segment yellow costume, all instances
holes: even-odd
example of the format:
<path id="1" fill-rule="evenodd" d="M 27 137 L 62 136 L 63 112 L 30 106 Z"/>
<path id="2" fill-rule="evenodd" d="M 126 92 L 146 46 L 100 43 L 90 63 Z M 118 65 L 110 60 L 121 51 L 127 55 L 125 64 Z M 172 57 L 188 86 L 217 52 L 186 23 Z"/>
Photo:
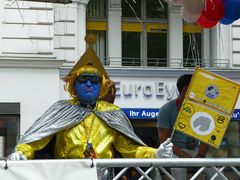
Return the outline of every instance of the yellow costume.
<path id="1" fill-rule="evenodd" d="M 91 142 L 95 151 L 97 158 L 114 158 L 114 147 L 123 157 L 130 158 L 152 158 L 156 157 L 156 149 L 142 145 L 128 138 L 124 135 L 116 130 L 112 128 L 93 113 L 87 115 L 85 119 L 75 126 L 71 128 L 67 129 L 61 131 L 56 133 L 55 158 L 84 158 L 84 152 L 86 148 L 88 136 L 89 134 L 89 142 Z M 39 140 L 25 144 L 20 144 L 16 147 L 17 151 L 25 155 L 29 159 L 34 158 L 34 152 L 43 148 L 48 144 L 52 137 L 51 135 Z M 112 104 L 99 100 L 94 110 L 103 112 L 106 111 L 119 110 L 119 108 Z"/>

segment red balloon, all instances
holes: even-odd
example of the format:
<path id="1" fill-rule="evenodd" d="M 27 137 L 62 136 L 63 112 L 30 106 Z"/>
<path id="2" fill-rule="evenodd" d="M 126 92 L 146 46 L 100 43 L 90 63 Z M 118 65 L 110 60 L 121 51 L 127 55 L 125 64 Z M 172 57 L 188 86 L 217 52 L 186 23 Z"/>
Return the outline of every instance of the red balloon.
<path id="1" fill-rule="evenodd" d="M 213 21 L 209 20 L 202 15 L 201 15 L 197 21 L 197 22 L 201 27 L 206 28 L 210 28 L 214 26 L 219 22 L 217 21 Z"/>
<path id="2" fill-rule="evenodd" d="M 218 21 L 224 17 L 224 7 L 223 0 L 206 0 L 206 3 L 204 8 L 201 13 L 203 16 L 209 20 L 214 21 Z"/>

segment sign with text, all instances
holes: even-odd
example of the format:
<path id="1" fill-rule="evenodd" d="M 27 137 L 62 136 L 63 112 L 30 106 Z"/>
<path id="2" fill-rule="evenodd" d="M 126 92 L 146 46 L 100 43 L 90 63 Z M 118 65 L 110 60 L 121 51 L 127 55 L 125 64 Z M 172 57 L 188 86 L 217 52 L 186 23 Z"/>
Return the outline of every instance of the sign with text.
<path id="1" fill-rule="evenodd" d="M 122 108 L 122 109 L 124 112 L 129 118 L 130 119 L 134 120 L 135 119 L 146 119 L 157 120 L 158 115 L 159 111 L 159 109 L 157 108 Z M 231 121 L 240 121 L 240 109 L 235 109 L 231 117 Z"/>
<path id="2" fill-rule="evenodd" d="M 144 108 L 145 109 L 141 108 L 122 108 L 122 109 L 124 112 L 129 118 L 130 119 L 157 119 L 159 111 L 159 109 L 155 108 L 148 108 L 150 109 Z"/>
<path id="3" fill-rule="evenodd" d="M 192 101 L 188 100 L 185 99 L 179 113 L 177 120 L 175 124 L 175 129 L 182 132 L 211 145 L 218 148 L 220 145 L 225 132 L 228 126 L 230 120 L 230 116 L 214 110 L 205 106 L 203 106 Z"/>
<path id="4" fill-rule="evenodd" d="M 191 82 L 187 91 L 185 99 L 181 107 L 174 127 L 175 129 L 198 139 L 208 144 L 217 148 L 220 146 L 222 139 L 227 128 L 239 96 L 240 85 L 230 80 L 217 75 L 199 68 L 196 68 L 192 78 Z M 234 116 L 237 114 L 233 114 Z"/>
<path id="5" fill-rule="evenodd" d="M 240 122 L 240 109 L 235 109 L 232 115 L 231 119 L 232 121 L 236 121 L 239 120 Z"/>

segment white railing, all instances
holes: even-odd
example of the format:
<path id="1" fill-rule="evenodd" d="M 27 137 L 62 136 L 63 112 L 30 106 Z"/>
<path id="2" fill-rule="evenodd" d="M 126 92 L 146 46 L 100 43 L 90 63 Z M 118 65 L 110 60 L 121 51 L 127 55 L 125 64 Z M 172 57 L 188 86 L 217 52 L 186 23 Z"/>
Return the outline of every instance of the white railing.
<path id="1" fill-rule="evenodd" d="M 90 160 L 92 159 L 76 160 L 39 160 L 17 161 L 0 160 L 0 175 L 1 179 L 16 180 L 27 180 L 34 176 L 34 179 L 43 179 L 45 180 L 52 179 L 62 180 L 69 179 L 67 180 L 83 178 L 88 180 L 97 178 L 96 169 L 98 169 L 98 173 L 104 169 L 108 169 L 110 173 L 112 169 L 115 170 L 115 174 L 111 179 L 116 180 L 121 178 L 128 170 L 133 169 L 138 173 L 138 180 L 145 179 L 150 180 L 161 179 L 161 178 L 174 180 L 170 173 L 170 168 L 176 167 L 180 168 L 181 167 L 188 168 L 189 171 L 188 178 L 192 180 L 198 179 L 203 176 L 206 169 L 211 169 L 213 173 L 210 180 L 217 179 L 234 180 L 240 179 L 240 158 L 182 158 L 146 159 L 98 159 Z M 98 179 L 104 180 L 106 179 L 100 177 Z"/>
<path id="2" fill-rule="evenodd" d="M 203 68 L 205 67 L 208 68 L 218 68 L 216 69 L 230 68 L 230 64 L 229 59 L 180 59 L 174 58 L 176 59 L 160 58 L 144 58 L 124 57 L 107 57 L 109 58 L 104 57 L 100 57 L 101 60 L 105 66 L 121 66 L 142 67 L 166 67 L 181 68 L 185 68 L 199 66 Z"/>
<path id="3" fill-rule="evenodd" d="M 192 171 L 188 174 L 190 175 L 189 179 L 194 180 L 200 177 L 200 175 L 204 175 L 204 171 L 207 167 L 212 173 L 211 180 L 216 179 L 216 180 L 220 178 L 225 179 L 240 179 L 240 158 L 180 158 L 182 159 L 177 158 L 173 158 L 169 159 L 111 159 L 113 160 L 101 159 L 95 160 L 97 167 L 105 167 L 114 168 L 118 167 L 122 168 L 117 175 L 116 173 L 114 179 L 115 180 L 119 179 L 128 169 L 133 168 L 142 176 L 138 179 L 159 179 L 159 176 L 156 176 L 156 172 L 150 173 L 156 170 L 156 169 L 160 171 L 160 176 L 167 177 L 170 179 L 174 179 L 170 173 L 169 168 L 176 167 L 185 167 Z M 148 168 L 144 170 L 142 168 Z"/>

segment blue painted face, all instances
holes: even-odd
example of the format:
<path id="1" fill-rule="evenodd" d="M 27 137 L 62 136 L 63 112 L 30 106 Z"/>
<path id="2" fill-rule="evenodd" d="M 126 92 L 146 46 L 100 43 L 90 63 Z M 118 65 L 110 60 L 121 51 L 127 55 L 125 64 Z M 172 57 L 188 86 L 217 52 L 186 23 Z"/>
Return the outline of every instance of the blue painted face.
<path id="1" fill-rule="evenodd" d="M 77 96 L 80 101 L 80 103 L 85 104 L 95 104 L 96 101 L 99 95 L 100 89 L 100 77 L 95 74 L 80 74 L 82 75 L 78 76 L 74 83 L 75 92 Z"/>

